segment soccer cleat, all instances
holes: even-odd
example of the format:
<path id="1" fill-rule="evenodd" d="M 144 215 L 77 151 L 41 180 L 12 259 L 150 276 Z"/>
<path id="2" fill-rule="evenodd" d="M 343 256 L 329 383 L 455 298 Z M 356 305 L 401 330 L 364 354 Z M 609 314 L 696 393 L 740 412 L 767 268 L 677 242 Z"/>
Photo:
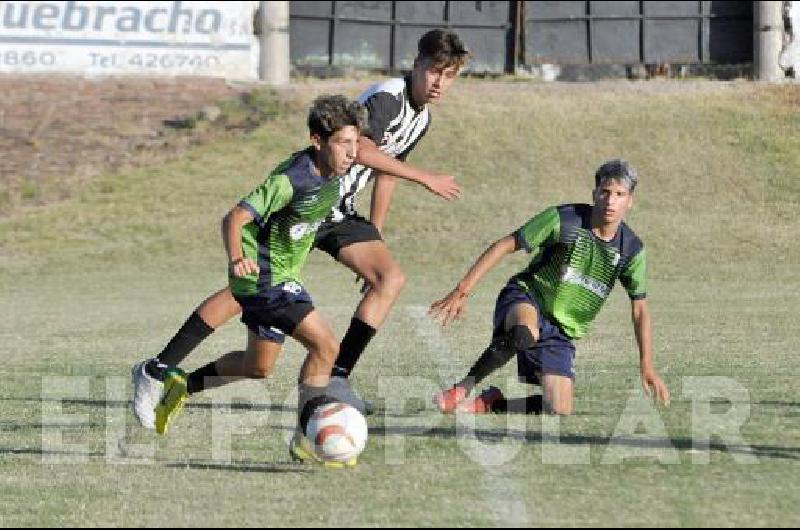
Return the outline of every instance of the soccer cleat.
<path id="1" fill-rule="evenodd" d="M 466 399 L 469 393 L 467 389 L 461 386 L 455 385 L 455 386 L 438 394 L 433 397 L 433 402 L 442 413 L 453 413 L 459 405 L 461 403 Z"/>
<path id="2" fill-rule="evenodd" d="M 345 403 L 354 407 L 363 415 L 372 415 L 375 411 L 375 406 L 373 402 L 364 400 L 353 388 L 348 378 L 337 376 L 333 376 L 330 381 L 326 391 L 326 395 L 338 401 Z"/>
<path id="3" fill-rule="evenodd" d="M 156 379 L 149 375 L 146 370 L 147 360 L 135 365 L 131 370 L 133 384 L 135 391 L 133 402 L 133 407 L 134 415 L 143 427 L 152 430 L 156 428 L 155 424 L 156 420 L 155 408 L 159 402 L 162 396 L 164 388 L 163 382 Z"/>
<path id="4" fill-rule="evenodd" d="M 179 368 L 171 368 L 167 370 L 164 383 L 164 391 L 163 396 L 155 409 L 155 426 L 157 434 L 164 435 L 167 433 L 170 424 L 181 411 L 188 396 L 186 376 L 185 372 Z"/>
<path id="5" fill-rule="evenodd" d="M 496 402 L 505 399 L 503 393 L 499 388 L 492 386 L 471 400 L 465 401 L 458 405 L 456 412 L 468 414 L 484 414 L 491 413 Z"/>
<path id="6" fill-rule="evenodd" d="M 291 457 L 294 462 L 319 465 L 328 469 L 338 469 L 351 468 L 357 466 L 357 456 L 345 462 L 333 461 L 327 461 L 319 457 L 314 448 L 306 436 L 298 429 L 295 433 L 290 443 L 289 451 Z"/>

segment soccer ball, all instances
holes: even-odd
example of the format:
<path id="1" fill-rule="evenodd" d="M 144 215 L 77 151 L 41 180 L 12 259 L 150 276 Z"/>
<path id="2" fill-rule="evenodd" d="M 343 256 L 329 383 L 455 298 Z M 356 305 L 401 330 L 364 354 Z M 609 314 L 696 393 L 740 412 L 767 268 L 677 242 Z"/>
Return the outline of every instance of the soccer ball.
<path id="1" fill-rule="evenodd" d="M 323 405 L 316 409 L 308 422 L 306 429 L 306 436 L 313 445 L 318 457 L 325 461 L 346 463 L 351 461 L 363 451 L 366 445 L 368 434 L 368 430 L 365 418 L 356 408 L 344 403 L 336 402 Z"/>

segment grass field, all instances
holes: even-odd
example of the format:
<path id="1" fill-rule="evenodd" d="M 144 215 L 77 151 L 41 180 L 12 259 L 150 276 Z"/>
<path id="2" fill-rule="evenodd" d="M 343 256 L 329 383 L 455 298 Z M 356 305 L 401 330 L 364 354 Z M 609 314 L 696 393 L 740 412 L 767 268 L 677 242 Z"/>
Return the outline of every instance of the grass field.
<path id="1" fill-rule="evenodd" d="M 0 521 L 0 525 L 165 525 L 572 526 L 576 525 L 793 526 L 800 524 L 800 399 L 796 391 L 800 293 L 797 211 L 800 204 L 800 86 L 768 87 L 750 83 L 671 82 L 552 85 L 464 80 L 434 112 L 432 129 L 409 162 L 457 174 L 466 194 L 458 203 L 447 204 L 409 185 L 399 187 L 386 238 L 410 278 L 409 286 L 354 374 L 355 386 L 384 405 L 385 413 L 369 419 L 371 439 L 358 468 L 348 473 L 313 470 L 291 464 L 285 446 L 294 421 L 291 391 L 304 351 L 289 341 L 276 376 L 265 382 L 250 382 L 193 400 L 167 439 L 157 440 L 137 427 L 126 403 L 133 396 L 127 374 L 132 363 L 159 350 L 198 302 L 227 281 L 218 223 L 229 207 L 289 152 L 305 145 L 304 107 L 315 94 L 341 88 L 353 96 L 368 83 L 302 85 L 292 93 L 286 114 L 245 137 L 196 148 L 178 162 L 99 177 L 68 202 L 19 212 L 0 221 Z M 636 350 L 624 290 L 617 288 L 586 339 L 578 342 L 576 415 L 559 420 L 531 416 L 443 417 L 431 410 L 429 394 L 463 374 L 488 340 L 494 298 L 507 277 L 527 263 L 523 253 L 510 257 L 475 290 L 466 319 L 442 333 L 424 318 L 424 308 L 451 288 L 482 249 L 551 204 L 589 200 L 595 167 L 612 156 L 625 156 L 640 170 L 641 182 L 629 222 L 648 244 L 651 307 L 654 313 L 657 365 L 675 396 L 669 409 L 656 408 L 632 397 L 639 386 Z M 322 253 L 313 253 L 304 276 L 318 306 L 342 334 L 359 297 L 351 274 Z M 214 334 L 186 363 L 192 369 L 243 343 L 244 326 L 234 321 Z M 490 381 L 520 394 L 513 363 Z M 740 439 L 713 437 L 709 448 L 702 447 L 703 434 L 732 424 Z M 695 396 L 707 389 L 713 403 Z"/>

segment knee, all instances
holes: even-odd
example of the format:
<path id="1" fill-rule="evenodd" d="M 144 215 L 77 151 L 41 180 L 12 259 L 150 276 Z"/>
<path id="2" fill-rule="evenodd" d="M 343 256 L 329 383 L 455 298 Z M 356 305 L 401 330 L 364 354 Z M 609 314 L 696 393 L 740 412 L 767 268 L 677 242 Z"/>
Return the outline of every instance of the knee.
<path id="1" fill-rule="evenodd" d="M 558 416 L 570 416 L 574 413 L 572 403 L 569 401 L 557 401 L 553 402 L 545 402 L 545 410 L 548 414 Z"/>
<path id="2" fill-rule="evenodd" d="M 253 379 L 264 379 L 270 376 L 274 371 L 274 363 L 269 361 L 268 359 L 253 359 L 249 367 L 249 377 Z"/>
<path id="3" fill-rule="evenodd" d="M 335 337 L 331 336 L 320 341 L 311 348 L 309 352 L 311 355 L 325 362 L 334 363 L 338 355 L 340 346 L 339 343 Z"/>
<path id="4" fill-rule="evenodd" d="M 383 291 L 396 295 L 400 293 L 407 283 L 407 276 L 397 263 L 392 265 L 392 266 L 377 274 L 375 287 Z"/>
<path id="5" fill-rule="evenodd" d="M 263 379 L 267 378 L 272 374 L 274 370 L 272 366 L 260 365 L 256 365 L 251 368 L 250 373 L 250 378 L 255 379 Z"/>
<path id="6" fill-rule="evenodd" d="M 507 331 L 507 337 L 510 345 L 514 351 L 527 351 L 534 347 L 536 342 L 538 341 L 538 329 L 534 330 L 523 324 L 515 324 Z"/>
<path id="7" fill-rule="evenodd" d="M 332 364 L 338 356 L 339 352 L 340 345 L 338 341 L 335 337 L 331 337 L 326 340 L 322 346 L 321 350 L 321 354 L 324 359 L 329 360 Z"/>

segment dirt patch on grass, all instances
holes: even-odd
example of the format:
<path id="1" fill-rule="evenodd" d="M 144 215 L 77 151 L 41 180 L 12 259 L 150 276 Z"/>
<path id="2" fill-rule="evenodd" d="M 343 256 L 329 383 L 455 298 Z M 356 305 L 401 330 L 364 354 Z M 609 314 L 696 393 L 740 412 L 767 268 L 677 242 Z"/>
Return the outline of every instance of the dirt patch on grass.
<path id="1" fill-rule="evenodd" d="M 0 141 L 0 214 L 6 214 L 22 206 L 45 204 L 70 197 L 93 176 L 125 167 L 147 165 L 178 156 L 189 146 L 209 141 L 219 136 L 253 128 L 269 117 L 256 85 L 228 84 L 223 80 L 190 78 L 164 79 L 113 78 L 89 79 L 72 77 L 6 76 L 0 78 Z M 210 115 L 197 113 L 205 107 L 210 107 Z M 209 105 L 220 110 L 219 116 Z"/>

